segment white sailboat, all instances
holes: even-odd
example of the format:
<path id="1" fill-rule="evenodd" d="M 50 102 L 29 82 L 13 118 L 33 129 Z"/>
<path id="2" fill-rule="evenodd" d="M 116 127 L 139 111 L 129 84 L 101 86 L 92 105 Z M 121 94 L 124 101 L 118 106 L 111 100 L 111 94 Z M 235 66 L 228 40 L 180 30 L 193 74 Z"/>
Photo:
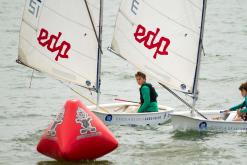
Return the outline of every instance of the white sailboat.
<path id="1" fill-rule="evenodd" d="M 170 107 L 160 106 L 161 110 L 155 113 L 141 114 L 131 111 L 138 106 L 137 104 L 123 103 L 116 103 L 99 105 L 100 96 L 101 74 L 101 62 L 102 48 L 101 50 L 102 36 L 103 8 L 103 0 L 74 0 L 70 1 L 66 0 L 27 0 L 25 5 L 20 33 L 18 63 L 43 73 L 45 73 L 57 79 L 67 83 L 71 83 L 88 89 L 97 93 L 97 105 L 88 107 L 107 124 L 131 124 L 140 125 L 164 123 L 170 118 L 169 113 L 173 112 Z"/>
<path id="2" fill-rule="evenodd" d="M 170 115 L 173 111 L 173 109 L 169 107 L 161 105 L 158 106 L 159 110 L 158 112 L 138 113 L 136 112 L 139 105 L 138 103 L 134 103 L 122 102 L 124 103 L 121 103 L 103 104 L 99 106 L 102 108 L 97 110 L 97 106 L 89 106 L 89 109 L 91 109 L 105 124 L 110 125 L 158 125 L 167 123 L 170 119 Z M 107 111 L 103 110 L 106 109 Z"/>
<path id="3" fill-rule="evenodd" d="M 175 112 L 171 115 L 172 123 L 175 129 L 180 129 L 184 130 L 188 129 L 201 130 L 247 130 L 247 122 L 238 122 L 218 120 L 222 115 L 220 110 L 197 111 L 195 107 L 198 96 L 198 81 L 203 44 L 202 42 L 203 38 L 206 9 L 207 0 L 154 0 L 150 1 L 144 0 L 123 0 L 120 7 L 115 29 L 114 37 L 112 42 L 111 51 L 123 58 L 145 73 L 154 78 L 167 90 L 185 104 L 192 111 Z M 188 103 L 173 91 L 180 92 L 191 97 L 193 101 L 192 105 Z"/>
<path id="4" fill-rule="evenodd" d="M 191 130 L 206 131 L 204 130 L 211 131 L 221 132 L 230 131 L 247 131 L 247 122 L 245 121 L 233 121 L 233 119 L 236 115 L 236 112 L 231 112 L 229 116 L 225 119 L 224 118 L 224 112 L 220 110 L 201 110 L 200 112 L 195 109 L 195 104 L 198 97 L 197 87 L 199 74 L 200 64 L 200 58 L 203 47 L 202 42 L 203 38 L 204 26 L 206 11 L 207 0 L 201 0 L 199 4 L 198 5 L 200 8 L 202 13 L 201 16 L 200 36 L 199 37 L 198 56 L 197 69 L 195 77 L 195 83 L 194 87 L 195 91 L 193 93 L 193 105 L 189 106 L 192 110 L 191 112 L 185 111 L 173 113 L 171 116 L 172 122 L 174 129 L 179 130 Z M 196 111 L 198 113 L 193 113 Z"/>
<path id="5" fill-rule="evenodd" d="M 186 1 L 176 0 L 171 1 L 165 0 L 154 0 L 150 1 L 144 0 L 122 0 L 116 22 L 114 35 L 111 47 L 109 50 L 126 60 L 140 70 L 157 80 L 161 86 L 175 94 L 171 89 L 187 94 L 196 98 L 197 94 L 197 79 L 199 70 L 200 54 L 198 48 L 201 50 L 201 45 L 199 40 L 201 37 L 201 32 L 202 14 L 201 1 L 197 0 Z M 107 116 L 100 110 L 97 115 L 101 115 L 107 120 Z M 184 101 L 179 96 L 178 98 L 188 105 L 190 105 Z M 125 109 L 117 111 L 122 113 Z M 149 113 L 146 115 L 152 115 L 156 113 Z"/>
<path id="6" fill-rule="evenodd" d="M 172 120 L 172 124 L 175 130 L 180 130 L 184 131 L 189 130 L 203 131 L 220 132 L 230 132 L 241 131 L 246 132 L 247 130 L 247 122 L 245 121 L 233 121 L 232 119 L 236 116 L 236 112 L 231 112 L 231 113 L 226 120 L 222 119 L 224 118 L 223 113 L 221 110 L 201 110 L 200 112 L 204 117 L 205 115 L 206 119 L 200 115 L 196 114 L 192 116 L 190 112 L 186 111 L 178 112 L 171 115 Z"/>

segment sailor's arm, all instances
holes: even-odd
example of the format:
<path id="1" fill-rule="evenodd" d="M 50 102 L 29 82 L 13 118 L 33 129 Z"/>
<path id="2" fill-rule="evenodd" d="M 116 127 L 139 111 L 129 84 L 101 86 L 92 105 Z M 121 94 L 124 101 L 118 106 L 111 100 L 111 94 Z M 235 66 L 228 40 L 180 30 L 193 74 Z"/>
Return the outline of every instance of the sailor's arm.
<path id="1" fill-rule="evenodd" d="M 240 109 L 240 113 L 247 113 L 247 107 L 241 110 Z"/>
<path id="2" fill-rule="evenodd" d="M 150 91 L 148 87 L 144 86 L 145 87 L 142 87 L 141 91 L 144 101 L 144 102 L 138 110 L 138 113 L 144 112 L 148 107 L 150 103 Z"/>
<path id="3" fill-rule="evenodd" d="M 240 104 L 231 108 L 230 107 L 230 111 L 235 111 L 244 107 L 245 102 L 244 102 Z"/>

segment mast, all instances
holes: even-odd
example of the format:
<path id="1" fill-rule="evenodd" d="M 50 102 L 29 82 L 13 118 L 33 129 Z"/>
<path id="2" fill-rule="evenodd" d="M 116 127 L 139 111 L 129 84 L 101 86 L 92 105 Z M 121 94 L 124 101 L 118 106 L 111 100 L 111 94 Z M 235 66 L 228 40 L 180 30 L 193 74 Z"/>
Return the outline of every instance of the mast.
<path id="1" fill-rule="evenodd" d="M 201 26 L 199 42 L 197 57 L 198 57 L 197 59 L 196 72 L 195 70 L 194 84 L 192 94 L 193 101 L 192 108 L 193 106 L 192 111 L 192 115 L 194 114 L 196 102 L 198 99 L 198 82 L 200 69 L 201 59 L 202 52 L 203 46 L 203 42 L 204 26 L 205 22 L 206 10 L 207 0 L 203 0 L 203 6 L 202 17 Z"/>
<path id="2" fill-rule="evenodd" d="M 100 0 L 100 6 L 99 23 L 99 32 L 98 43 L 99 41 L 98 45 L 98 49 L 97 66 L 97 79 L 96 84 L 97 100 L 97 110 L 98 110 L 100 98 L 100 93 L 101 89 L 100 91 L 101 81 L 101 64 L 102 50 L 101 52 L 102 48 L 102 34 L 103 18 L 103 0 Z"/>
<path id="3" fill-rule="evenodd" d="M 202 114 L 192 106 L 179 96 L 173 91 L 165 85 L 161 83 L 159 83 L 159 84 L 174 96 L 188 107 L 191 109 L 192 109 L 205 119 L 207 119 L 207 117 Z"/>

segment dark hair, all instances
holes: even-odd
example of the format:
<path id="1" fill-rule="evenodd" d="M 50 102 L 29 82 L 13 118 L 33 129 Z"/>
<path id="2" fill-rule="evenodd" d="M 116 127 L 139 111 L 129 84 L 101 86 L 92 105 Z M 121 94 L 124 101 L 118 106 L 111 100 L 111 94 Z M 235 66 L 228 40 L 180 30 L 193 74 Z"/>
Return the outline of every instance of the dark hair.
<path id="1" fill-rule="evenodd" d="M 146 80 L 146 75 L 145 74 L 141 72 L 137 72 L 135 75 L 135 77 L 141 77 Z"/>
<path id="2" fill-rule="evenodd" d="M 242 83 L 239 88 L 240 91 L 244 90 L 247 91 L 247 82 L 243 83 Z"/>

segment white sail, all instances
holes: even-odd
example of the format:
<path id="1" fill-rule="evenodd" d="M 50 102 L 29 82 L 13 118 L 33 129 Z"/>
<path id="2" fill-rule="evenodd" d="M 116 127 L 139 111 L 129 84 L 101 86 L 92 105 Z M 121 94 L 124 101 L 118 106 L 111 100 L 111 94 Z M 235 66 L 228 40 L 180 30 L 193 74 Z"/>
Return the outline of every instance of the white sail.
<path id="1" fill-rule="evenodd" d="M 95 88 L 97 76 L 98 37 L 99 13 L 99 0 L 92 0 L 88 1 L 84 0 L 27 0 L 25 6 L 20 34 L 19 51 L 18 61 L 27 66 L 48 74 L 62 80 L 70 82 L 90 88 Z"/>
<path id="2" fill-rule="evenodd" d="M 157 81 L 179 91 L 186 93 L 194 93 L 194 88 L 195 80 L 198 74 L 199 55 L 200 43 L 203 14 L 204 4 L 204 0 L 123 0 L 120 7 L 115 29 L 114 36 L 112 43 L 112 49 L 118 54 L 138 68 L 147 74 L 157 79 Z"/>

